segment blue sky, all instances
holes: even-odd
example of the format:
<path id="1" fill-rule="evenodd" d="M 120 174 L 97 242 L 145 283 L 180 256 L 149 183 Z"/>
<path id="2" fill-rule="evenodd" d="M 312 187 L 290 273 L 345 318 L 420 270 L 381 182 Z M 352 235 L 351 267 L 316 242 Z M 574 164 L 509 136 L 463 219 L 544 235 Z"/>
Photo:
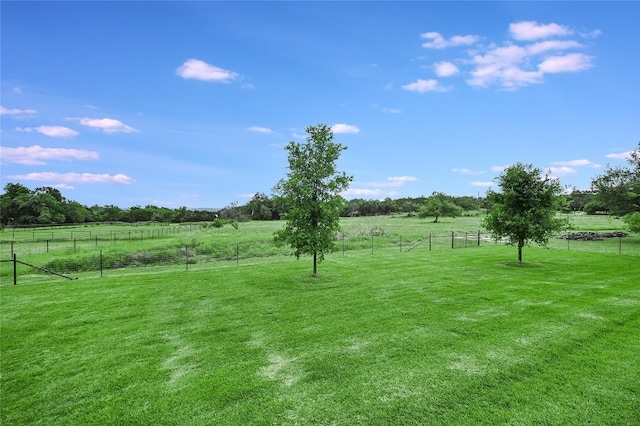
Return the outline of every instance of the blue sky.
<path id="1" fill-rule="evenodd" d="M 345 197 L 373 199 L 414 197 L 440 191 L 452 195 L 483 195 L 504 166 L 518 162 L 530 163 L 558 177 L 562 184 L 588 190 L 592 178 L 604 171 L 605 165 L 625 165 L 624 157 L 640 140 L 640 2 L 20 2 L 1 2 L 1 183 L 18 182 L 28 187 L 54 186 L 66 197 L 86 205 L 222 207 L 235 201 L 243 205 L 256 192 L 268 193 L 287 172 L 285 145 L 292 140 L 304 142 L 306 126 L 323 123 L 333 126 L 336 141 L 348 147 L 339 160 L 339 167 L 355 178 Z"/>

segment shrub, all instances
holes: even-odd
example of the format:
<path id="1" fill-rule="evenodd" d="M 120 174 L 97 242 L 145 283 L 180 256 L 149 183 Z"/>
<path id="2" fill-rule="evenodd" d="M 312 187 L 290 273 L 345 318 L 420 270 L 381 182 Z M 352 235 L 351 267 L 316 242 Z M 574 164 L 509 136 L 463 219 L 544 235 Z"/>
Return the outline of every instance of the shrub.
<path id="1" fill-rule="evenodd" d="M 640 233 L 640 212 L 635 212 L 633 213 L 628 213 L 627 215 L 623 216 L 622 220 L 624 221 L 628 228 L 630 232 L 636 233 Z"/>

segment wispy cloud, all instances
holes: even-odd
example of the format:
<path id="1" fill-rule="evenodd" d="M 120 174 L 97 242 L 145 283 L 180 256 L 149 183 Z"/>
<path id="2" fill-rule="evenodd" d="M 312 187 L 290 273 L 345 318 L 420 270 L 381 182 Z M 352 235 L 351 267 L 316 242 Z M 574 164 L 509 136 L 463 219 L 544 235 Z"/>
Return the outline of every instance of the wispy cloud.
<path id="1" fill-rule="evenodd" d="M 547 170 L 549 174 L 553 177 L 558 177 L 577 173 L 577 172 L 574 168 L 566 166 L 562 166 L 558 167 L 549 167 Z"/>
<path id="2" fill-rule="evenodd" d="M 630 158 L 631 154 L 634 151 L 625 151 L 627 152 L 617 153 L 611 153 L 606 155 L 606 158 L 617 159 L 626 159 Z"/>
<path id="3" fill-rule="evenodd" d="M 490 187 L 495 185 L 495 182 L 487 181 L 473 181 L 470 183 L 472 186 L 479 187 Z"/>
<path id="4" fill-rule="evenodd" d="M 579 160 L 562 161 L 558 161 L 552 162 L 552 164 L 557 166 L 578 167 L 585 167 L 598 168 L 602 166 L 599 164 L 594 163 L 586 159 L 577 159 Z"/>
<path id="5" fill-rule="evenodd" d="M 420 93 L 435 92 L 446 92 L 452 89 L 449 87 L 445 87 L 441 86 L 437 80 L 431 79 L 426 80 L 422 79 L 418 79 L 417 81 L 401 86 L 404 90 L 408 91 L 412 91 Z"/>
<path id="6" fill-rule="evenodd" d="M 267 134 L 273 134 L 276 133 L 272 130 L 266 127 L 254 126 L 252 126 L 247 129 L 248 131 Z"/>
<path id="7" fill-rule="evenodd" d="M 80 133 L 70 128 L 61 126 L 40 126 L 36 127 L 17 127 L 15 130 L 19 132 L 31 133 L 36 132 L 44 135 L 49 137 L 56 138 L 68 139 L 76 136 Z"/>
<path id="8" fill-rule="evenodd" d="M 491 166 L 491 171 L 496 172 L 501 172 L 508 168 L 510 166 L 506 165 L 493 165 L 495 166 Z"/>
<path id="9" fill-rule="evenodd" d="M 554 23 L 548 24 L 540 24 L 535 21 L 521 21 L 523 22 L 511 23 L 509 26 L 509 31 L 514 39 L 527 41 L 551 37 L 571 35 L 573 32 L 568 27 Z"/>
<path id="10" fill-rule="evenodd" d="M 34 109 L 9 109 L 2 106 L 0 106 L 0 115 L 7 115 L 11 116 L 16 117 L 31 115 L 37 114 L 38 111 Z"/>
<path id="11" fill-rule="evenodd" d="M 10 175 L 8 178 L 31 181 L 55 182 L 64 183 L 101 184 L 111 183 L 122 184 L 130 184 L 135 182 L 134 179 L 124 174 L 117 174 L 113 175 L 107 174 L 77 173 L 38 172 L 19 175 Z"/>
<path id="12" fill-rule="evenodd" d="M 335 124 L 331 126 L 331 129 L 334 134 L 358 133 L 361 131 L 360 130 L 357 126 L 349 124 Z"/>
<path id="13" fill-rule="evenodd" d="M 212 82 L 221 82 L 226 83 L 239 77 L 238 73 L 215 66 L 198 59 L 191 58 L 185 61 L 181 66 L 176 69 L 176 74 L 185 79 L 193 79 Z"/>
<path id="14" fill-rule="evenodd" d="M 119 120 L 110 118 L 103 118 L 99 119 L 91 118 L 68 118 L 68 120 L 77 120 L 81 125 L 89 127 L 100 130 L 107 134 L 116 133 L 135 133 L 140 131 L 130 126 L 125 124 Z"/>
<path id="15" fill-rule="evenodd" d="M 455 46 L 466 46 L 476 44 L 480 39 L 480 37 L 473 35 L 455 35 L 447 39 L 438 32 L 427 32 L 420 34 L 420 37 L 427 40 L 426 42 L 422 43 L 422 47 L 433 49 L 442 49 Z"/>
<path id="16" fill-rule="evenodd" d="M 435 63 L 432 68 L 437 77 L 449 77 L 460 74 L 465 75 L 465 80 L 468 85 L 481 88 L 496 87 L 508 90 L 515 90 L 521 87 L 543 83 L 547 74 L 582 72 L 593 67 L 594 57 L 585 53 L 586 46 L 578 41 L 579 38 L 592 38 L 600 34 L 599 30 L 579 34 L 566 26 L 555 23 L 538 23 L 534 21 L 513 22 L 509 26 L 510 37 L 501 42 L 492 42 L 481 45 L 479 36 L 471 35 L 446 38 L 437 32 L 427 32 L 420 35 L 424 39 L 428 39 L 421 46 L 432 49 L 442 49 L 453 46 L 474 45 L 473 49 L 466 51 L 467 58 L 456 58 Z M 418 92 L 449 91 L 452 87 L 444 88 L 435 80 L 422 79 L 401 87 L 404 89 Z"/>
<path id="17" fill-rule="evenodd" d="M 388 108 L 382 107 L 376 104 L 373 104 L 373 107 L 377 110 L 384 113 L 391 114 L 401 114 L 402 112 L 403 111 L 397 108 Z"/>
<path id="18" fill-rule="evenodd" d="M 0 158 L 3 163 L 14 163 L 26 165 L 43 165 L 50 161 L 71 161 L 94 160 L 98 160 L 98 153 L 93 151 L 61 148 L 44 148 L 38 145 L 27 147 L 6 147 L 0 146 Z"/>
<path id="19" fill-rule="evenodd" d="M 591 68 L 593 57 L 580 53 L 574 53 L 561 56 L 552 56 L 547 58 L 538 65 L 538 70 L 543 73 L 551 73 L 574 72 L 582 71 Z"/>
<path id="20" fill-rule="evenodd" d="M 452 168 L 451 171 L 455 173 L 458 173 L 468 175 L 475 175 L 482 174 L 485 172 L 479 171 L 474 171 L 467 168 Z"/>

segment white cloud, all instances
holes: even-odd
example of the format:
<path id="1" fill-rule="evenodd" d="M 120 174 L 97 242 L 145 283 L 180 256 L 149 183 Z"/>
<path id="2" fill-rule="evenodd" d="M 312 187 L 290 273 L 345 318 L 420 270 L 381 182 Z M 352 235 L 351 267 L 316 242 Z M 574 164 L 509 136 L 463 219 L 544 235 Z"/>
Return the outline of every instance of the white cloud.
<path id="1" fill-rule="evenodd" d="M 558 51 L 577 48 L 582 48 L 585 46 L 580 43 L 576 41 L 572 40 L 549 40 L 535 43 L 525 46 L 526 52 L 529 55 L 535 55 L 544 53 L 552 51 Z"/>
<path id="2" fill-rule="evenodd" d="M 577 159 L 579 160 L 561 161 L 552 162 L 552 164 L 559 166 L 578 167 L 586 167 L 597 168 L 602 166 L 600 165 L 592 162 L 586 159 Z"/>
<path id="3" fill-rule="evenodd" d="M 611 153 L 606 155 L 606 158 L 619 159 L 626 159 L 630 158 L 633 151 L 625 151 L 627 152 L 617 153 Z"/>
<path id="4" fill-rule="evenodd" d="M 377 196 L 381 194 L 381 190 L 377 189 L 370 189 L 354 188 L 350 188 L 340 194 L 346 198 L 366 196 Z"/>
<path id="5" fill-rule="evenodd" d="M 481 187 L 490 187 L 495 185 L 495 182 L 485 181 L 474 181 L 470 183 L 472 186 Z"/>
<path id="6" fill-rule="evenodd" d="M 561 56 L 552 56 L 547 58 L 537 66 L 541 72 L 548 73 L 575 72 L 585 70 L 592 67 L 592 57 L 581 53 L 574 53 Z"/>
<path id="7" fill-rule="evenodd" d="M 388 108 L 382 107 L 376 104 L 374 104 L 373 107 L 379 111 L 384 113 L 393 114 L 398 114 L 402 113 L 402 110 L 395 108 Z"/>
<path id="8" fill-rule="evenodd" d="M 551 176 L 556 177 L 572 174 L 574 174 L 577 172 L 574 168 L 566 166 L 563 166 L 559 167 L 549 167 L 547 170 Z"/>
<path id="9" fill-rule="evenodd" d="M 451 90 L 450 88 L 446 88 L 440 85 L 438 81 L 433 79 L 428 80 L 418 79 L 417 81 L 401 86 L 405 90 L 410 91 L 414 91 L 419 93 L 434 92 L 445 92 Z"/>
<path id="10" fill-rule="evenodd" d="M 458 173 L 468 175 L 476 175 L 484 173 L 482 172 L 478 172 L 465 168 L 452 168 L 451 171 L 455 173 Z"/>
<path id="11" fill-rule="evenodd" d="M 491 170 L 494 172 L 501 172 L 505 170 L 510 166 L 507 165 L 494 165 L 496 166 L 491 166 Z"/>
<path id="12" fill-rule="evenodd" d="M 2 106 L 0 106 L 0 115 L 7 115 L 16 117 L 20 116 L 37 114 L 37 110 L 33 109 L 8 109 Z"/>
<path id="13" fill-rule="evenodd" d="M 271 134 L 275 133 L 274 131 L 268 128 L 264 127 L 254 126 L 252 126 L 247 129 L 248 130 L 254 132 L 267 134 Z"/>
<path id="14" fill-rule="evenodd" d="M 78 120 L 80 124 L 86 126 L 102 130 L 103 132 L 108 134 L 113 133 L 128 133 L 139 132 L 138 130 L 131 127 L 118 120 L 109 118 L 96 119 L 88 118 L 79 118 Z"/>
<path id="15" fill-rule="evenodd" d="M 3 162 L 14 163 L 26 165 L 42 165 L 49 161 L 53 161 L 94 160 L 98 159 L 98 153 L 93 151 L 71 149 L 59 148 L 44 148 L 38 145 L 27 147 L 17 147 L 13 148 L 0 146 L 0 157 Z"/>
<path id="16" fill-rule="evenodd" d="M 19 132 L 24 132 L 28 133 L 37 132 L 50 137 L 55 138 L 61 138 L 65 139 L 72 138 L 78 135 L 79 133 L 72 129 L 66 127 L 60 126 L 39 126 L 37 127 L 28 127 L 24 128 L 18 127 L 15 130 Z"/>
<path id="17" fill-rule="evenodd" d="M 411 176 L 399 176 L 395 177 L 391 176 L 393 177 L 389 177 L 386 179 L 394 185 L 392 186 L 397 186 L 405 184 L 407 182 L 411 182 L 418 181 L 419 179 L 415 177 Z"/>
<path id="18" fill-rule="evenodd" d="M 76 173 L 40 172 L 28 173 L 30 174 L 8 176 L 9 178 L 14 179 L 33 181 L 56 182 L 66 183 L 74 183 L 97 184 L 107 183 L 130 184 L 136 181 L 125 174 L 108 175 L 108 174 Z"/>
<path id="19" fill-rule="evenodd" d="M 455 35 L 448 39 L 444 38 L 439 32 L 427 32 L 420 34 L 420 37 L 429 41 L 423 43 L 422 47 L 433 49 L 443 49 L 449 47 L 475 44 L 479 41 L 480 37 L 473 35 L 464 35 L 466 36 Z"/>
<path id="20" fill-rule="evenodd" d="M 440 77 L 447 77 L 455 75 L 459 73 L 458 67 L 454 64 L 450 62 L 445 61 L 443 62 L 439 62 L 434 65 L 436 75 Z"/>
<path id="21" fill-rule="evenodd" d="M 539 24 L 535 21 L 523 21 L 516 23 L 511 23 L 509 26 L 510 33 L 514 39 L 528 41 L 558 36 L 563 36 L 572 34 L 572 31 L 568 27 L 554 23 L 548 24 Z"/>
<path id="22" fill-rule="evenodd" d="M 361 131 L 360 130 L 357 126 L 348 124 L 335 124 L 331 126 L 331 129 L 334 134 L 354 133 L 358 133 Z"/>
<path id="23" fill-rule="evenodd" d="M 223 69 L 213 65 L 208 64 L 201 60 L 191 58 L 186 61 L 176 70 L 176 74 L 185 79 L 194 79 L 206 81 L 221 82 L 228 82 L 240 76 L 238 74 L 232 71 Z"/>

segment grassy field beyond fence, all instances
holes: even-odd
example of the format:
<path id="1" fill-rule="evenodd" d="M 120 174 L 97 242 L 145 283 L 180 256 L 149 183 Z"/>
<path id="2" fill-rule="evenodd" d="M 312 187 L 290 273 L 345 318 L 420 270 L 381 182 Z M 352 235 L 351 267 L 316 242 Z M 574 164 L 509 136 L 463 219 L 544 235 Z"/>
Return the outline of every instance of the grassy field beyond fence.
<path id="1" fill-rule="evenodd" d="M 203 224 L 163 225 L 158 224 L 130 225 L 92 225 L 27 229 L 4 229 L 0 234 L 0 260 L 10 260 L 15 253 L 19 261 L 55 272 L 72 275 L 88 271 L 103 275 L 122 268 L 175 266 L 184 270 L 195 264 L 215 266 L 217 262 L 238 262 L 250 259 L 286 256 L 292 254 L 288 247 L 275 247 L 272 242 L 273 232 L 283 226 L 280 221 L 242 223 L 236 228 L 229 225 L 219 228 Z M 396 216 L 386 216 L 359 218 L 346 218 L 342 220 L 343 231 L 336 238 L 335 250 L 345 255 L 361 250 L 380 255 L 394 255 L 398 252 L 415 251 L 422 254 L 426 251 L 483 246 L 496 243 L 480 226 L 482 217 L 478 215 L 453 219 L 445 218 L 436 223 L 429 220 Z M 640 236 L 584 242 L 552 238 L 548 246 L 553 249 L 625 254 L 640 254 Z M 571 215 L 575 229 L 593 231 L 622 230 L 622 221 L 606 216 Z M 17 274 L 26 278 L 44 271 L 18 263 Z M 6 282 L 13 273 L 13 264 L 4 261 L 0 266 L 0 278 Z"/>

